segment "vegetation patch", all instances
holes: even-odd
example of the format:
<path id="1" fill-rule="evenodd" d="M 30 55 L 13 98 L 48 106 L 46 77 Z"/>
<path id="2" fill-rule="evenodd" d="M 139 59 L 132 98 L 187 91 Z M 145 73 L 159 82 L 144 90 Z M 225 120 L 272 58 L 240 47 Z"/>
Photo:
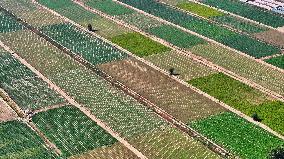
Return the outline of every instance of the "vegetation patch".
<path id="1" fill-rule="evenodd" d="M 48 150 L 43 140 L 31 129 L 25 124 L 16 120 L 14 121 L 10 121 L 2 123 L 0 121 L 0 139 L 1 137 L 0 144 L 1 149 L 0 154 L 0 158 L 7 159 L 13 158 L 14 159 L 19 158 L 40 159 L 44 159 L 57 158 L 57 156 L 50 150 Z"/>
<path id="2" fill-rule="evenodd" d="M 45 112 L 41 112 L 35 115 L 32 119 L 41 131 L 62 151 L 62 155 L 66 157 L 73 155 L 78 154 L 97 148 L 114 144 L 117 140 L 107 133 L 104 129 L 99 126 L 87 116 L 83 113 L 77 108 L 70 106 L 67 106 L 56 109 L 52 109 Z"/>
<path id="3" fill-rule="evenodd" d="M 272 68 L 259 63 L 257 61 L 247 58 L 242 55 L 238 54 L 235 52 L 222 47 L 215 44 L 211 44 L 207 45 L 198 45 L 193 47 L 189 49 L 191 52 L 204 58 L 216 64 L 236 73 L 257 83 L 278 93 L 284 95 L 284 78 L 283 73 Z"/>
<path id="4" fill-rule="evenodd" d="M 127 50 L 135 54 L 136 55 L 141 57 L 150 55 L 155 54 L 164 53 L 162 52 L 170 51 L 170 48 L 167 47 L 159 43 L 154 41 L 149 38 L 142 35 L 138 33 L 128 33 L 126 34 L 120 35 L 112 38 L 111 41 L 117 44 Z"/>
<path id="5" fill-rule="evenodd" d="M 189 48 L 196 45 L 207 43 L 204 40 L 194 35 L 189 34 L 178 29 L 174 27 L 167 25 L 164 25 L 160 26 L 149 29 L 149 32 L 155 35 L 160 38 L 165 40 L 179 47 L 184 48 Z"/>
<path id="6" fill-rule="evenodd" d="M 127 54 L 119 50 L 110 44 L 105 42 L 101 39 L 95 37 L 81 31 L 75 27 L 70 24 L 57 24 L 59 25 L 54 25 L 42 28 L 43 33 L 45 34 L 63 46 L 73 51 L 73 53 L 81 55 L 84 59 L 95 65 L 98 64 L 109 62 L 115 60 L 119 60 L 124 58 L 128 56 Z"/>
<path id="7" fill-rule="evenodd" d="M 217 8 L 224 9 L 222 10 L 228 11 L 241 16 L 248 18 L 267 25 L 277 28 L 278 27 L 284 26 L 284 17 L 272 12 L 262 10 L 257 7 L 246 4 L 245 3 L 238 0 L 202 0 L 201 2 Z"/>
<path id="8" fill-rule="evenodd" d="M 284 69 L 284 56 L 283 55 L 281 56 L 275 57 L 264 61 L 266 61 L 266 62 L 271 64 L 277 67 Z"/>
<path id="9" fill-rule="evenodd" d="M 269 133 L 263 129 L 251 123 L 240 117 L 235 114 L 228 112 L 224 112 L 224 113 L 204 119 L 190 123 L 189 125 L 218 144 L 223 146 L 241 157 L 250 159 L 261 158 L 266 158 L 269 154 L 271 150 L 279 146 L 282 146 L 284 143 L 282 140 Z"/>
<path id="10" fill-rule="evenodd" d="M 208 18 L 222 16 L 225 14 L 213 8 L 208 7 L 194 2 L 184 2 L 186 3 L 181 3 L 177 4 L 177 8 L 178 7 L 180 8 L 196 14 L 203 17 Z"/>
<path id="11" fill-rule="evenodd" d="M 85 4 L 88 5 L 88 6 L 99 10 L 113 16 L 116 15 L 130 14 L 134 12 L 134 11 L 127 8 L 118 4 L 117 4 L 111 0 L 103 0 L 105 1 L 99 0 L 84 0 L 86 1 Z"/>
<path id="12" fill-rule="evenodd" d="M 224 24 L 229 26 L 240 31 L 242 31 L 250 34 L 255 33 L 257 33 L 262 32 L 268 30 L 265 28 L 263 28 L 256 24 L 254 24 L 245 20 L 243 20 L 234 16 L 228 15 L 223 16 L 213 17 L 212 19 L 221 24 Z"/>
<path id="13" fill-rule="evenodd" d="M 59 96 L 55 91 L 51 90 L 47 84 L 38 77 L 30 70 L 22 64 L 17 60 L 13 58 L 13 56 L 8 53 L 0 55 L 0 85 L 19 106 L 23 109 L 35 109 L 40 108 L 59 103 L 64 102 L 64 99 Z"/>
<path id="14" fill-rule="evenodd" d="M 221 101 L 238 110 L 239 110 L 247 115 L 252 117 L 254 113 L 258 115 L 261 120 L 261 122 L 265 124 L 274 130 L 284 135 L 284 120 L 280 117 L 284 112 L 284 103 L 276 101 L 263 94 L 263 93 L 249 86 L 223 74 L 222 72 L 217 74 L 209 75 L 209 76 L 191 80 L 189 83 Z"/>
<path id="15" fill-rule="evenodd" d="M 177 159 L 200 158 L 204 158 L 217 159 L 221 158 L 221 157 L 209 150 L 206 146 L 192 138 L 187 136 L 184 136 L 182 132 L 173 127 L 167 126 L 168 127 L 163 127 L 157 130 L 142 134 L 131 140 L 130 139 L 130 143 L 143 143 L 140 145 L 134 144 L 140 149 L 143 154 L 147 154 L 147 158 L 154 158 L 158 159 L 165 158 Z M 145 147 L 141 146 L 143 145 L 148 145 Z M 177 147 L 178 144 L 178 149 Z"/>
<path id="16" fill-rule="evenodd" d="M 16 19 L 13 18 L 5 14 L 4 11 L 1 10 L 0 13 L 0 33 L 3 33 L 12 32 L 24 29 L 24 26 L 17 22 Z"/>

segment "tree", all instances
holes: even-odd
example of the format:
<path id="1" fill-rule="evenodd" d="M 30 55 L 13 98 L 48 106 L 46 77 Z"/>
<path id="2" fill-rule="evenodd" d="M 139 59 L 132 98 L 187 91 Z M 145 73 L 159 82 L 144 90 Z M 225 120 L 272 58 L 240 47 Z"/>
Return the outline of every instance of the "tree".
<path id="1" fill-rule="evenodd" d="M 88 24 L 88 29 L 89 31 L 93 31 L 93 29 L 91 24 Z"/>
<path id="2" fill-rule="evenodd" d="M 277 148 L 272 150 L 270 154 L 270 159 L 284 159 L 284 147 L 279 147 Z"/>
<path id="3" fill-rule="evenodd" d="M 170 75 L 179 75 L 174 68 L 170 68 L 169 71 Z"/>
<path id="4" fill-rule="evenodd" d="M 253 120 L 258 121 L 256 122 L 261 122 L 263 120 L 257 115 L 259 114 L 255 113 L 252 115 Z"/>

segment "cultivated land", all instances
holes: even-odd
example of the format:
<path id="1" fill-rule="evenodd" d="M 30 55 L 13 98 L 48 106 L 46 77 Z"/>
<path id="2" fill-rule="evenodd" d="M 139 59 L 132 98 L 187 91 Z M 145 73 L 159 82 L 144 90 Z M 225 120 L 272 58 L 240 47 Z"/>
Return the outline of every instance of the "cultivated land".
<path id="1" fill-rule="evenodd" d="M 39 138 L 29 145 L 33 148 L 20 144 L 15 149 L 24 152 L 22 156 L 16 151 L 4 153 L 5 156 L 24 158 L 40 158 L 39 152 L 45 154 L 47 158 L 115 158 L 122 159 L 143 158 L 156 159 L 169 158 L 173 159 L 188 158 L 222 158 L 216 152 L 229 152 L 230 157 L 253 158 L 266 158 L 273 149 L 284 145 L 283 137 L 284 133 L 282 116 L 284 108 L 283 100 L 283 59 L 280 53 L 281 42 L 277 43 L 279 38 L 269 40 L 273 33 L 271 28 L 219 10 L 198 3 L 181 0 L 144 0 L 134 1 L 122 0 L 118 2 L 114 0 L 84 0 L 80 2 L 69 0 L 38 0 L 39 3 L 51 9 L 46 9 L 31 0 L 2 0 L 0 4 L 3 8 L 0 13 L 0 40 L 6 51 L 0 48 L 0 72 L 0 87 L 16 102 L 10 107 L 19 111 L 30 110 L 34 113 L 31 117 L 25 115 L 17 121 L 8 107 L 8 112 L 2 122 L 0 113 L 0 125 L 14 122 L 6 127 L 21 127 L 26 126 L 21 135 L 34 133 L 33 138 Z M 261 123 L 253 121 L 250 116 L 256 113 L 261 119 Z M 173 68 L 177 74 L 175 78 L 168 75 L 168 71 Z M 94 33 L 87 31 L 88 24 L 92 24 Z M 231 47 L 245 53 L 236 52 Z M 127 7 L 122 2 L 132 5 Z M 143 10 L 138 12 L 133 7 Z M 264 40 L 259 42 L 255 37 Z M 219 45 L 216 41 L 228 46 Z"/>
<path id="2" fill-rule="evenodd" d="M 1 99 L 3 98 L 0 98 L 0 109 L 1 107 L 0 112 L 0 122 L 3 122 L 12 120 L 16 119 L 17 116 L 15 112 L 13 112 L 13 110 L 6 105 L 8 104 L 4 103 L 5 102 Z"/>

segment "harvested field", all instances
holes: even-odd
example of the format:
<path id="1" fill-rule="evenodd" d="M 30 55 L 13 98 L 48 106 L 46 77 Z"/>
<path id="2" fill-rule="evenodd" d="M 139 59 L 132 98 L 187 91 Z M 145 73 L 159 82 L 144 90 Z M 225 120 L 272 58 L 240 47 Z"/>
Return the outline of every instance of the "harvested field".
<path id="1" fill-rule="evenodd" d="M 282 48 L 284 48 L 284 33 L 282 32 L 281 32 L 274 30 L 269 30 L 267 31 L 254 34 L 254 36 L 266 42 L 279 46 Z"/>
<path id="2" fill-rule="evenodd" d="M 211 74 L 215 73 L 217 72 L 213 70 L 198 63 L 194 61 L 188 57 L 184 56 L 173 51 L 165 53 L 154 55 L 149 56 L 145 57 L 146 60 L 151 62 L 161 68 L 165 70 L 170 70 L 168 69 L 174 68 L 179 75 L 177 76 L 181 79 L 185 81 L 210 75 Z"/>
<path id="3" fill-rule="evenodd" d="M 0 97 L 0 123 L 2 122 L 14 120 L 18 117 L 17 116 L 16 114 L 11 108 L 10 109 L 8 105 L 4 103 L 4 102 Z"/>
<path id="4" fill-rule="evenodd" d="M 161 108 L 178 119 L 186 123 L 190 120 L 206 117 L 213 114 L 217 114 L 225 110 L 221 106 L 199 94 L 161 73 L 153 69 L 139 61 L 132 58 L 128 59 L 100 65 L 99 68 L 109 74 L 116 79 L 147 99 L 154 103 Z"/>

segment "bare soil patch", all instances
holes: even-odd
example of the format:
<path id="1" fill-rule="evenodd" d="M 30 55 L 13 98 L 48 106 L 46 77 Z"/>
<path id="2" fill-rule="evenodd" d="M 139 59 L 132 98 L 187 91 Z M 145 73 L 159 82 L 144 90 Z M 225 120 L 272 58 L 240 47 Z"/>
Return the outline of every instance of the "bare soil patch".
<path id="1" fill-rule="evenodd" d="M 15 112 L 14 113 L 12 109 L 8 107 L 9 106 L 5 104 L 4 101 L 3 102 L 0 98 L 0 122 L 8 121 L 16 119 L 17 116 Z"/>
<path id="2" fill-rule="evenodd" d="M 186 123 L 190 120 L 206 117 L 210 115 L 219 113 L 225 110 L 218 104 L 200 94 L 197 93 L 188 87 L 180 83 L 145 64 L 133 58 L 130 58 L 125 60 L 117 61 L 100 65 L 99 68 L 101 69 L 131 89 L 147 99 L 173 116 L 182 121 Z"/>
<path id="3" fill-rule="evenodd" d="M 254 34 L 255 36 L 256 37 L 266 42 L 279 46 L 283 48 L 284 48 L 284 32 L 282 32 L 275 30 L 270 30 L 263 32 Z"/>

